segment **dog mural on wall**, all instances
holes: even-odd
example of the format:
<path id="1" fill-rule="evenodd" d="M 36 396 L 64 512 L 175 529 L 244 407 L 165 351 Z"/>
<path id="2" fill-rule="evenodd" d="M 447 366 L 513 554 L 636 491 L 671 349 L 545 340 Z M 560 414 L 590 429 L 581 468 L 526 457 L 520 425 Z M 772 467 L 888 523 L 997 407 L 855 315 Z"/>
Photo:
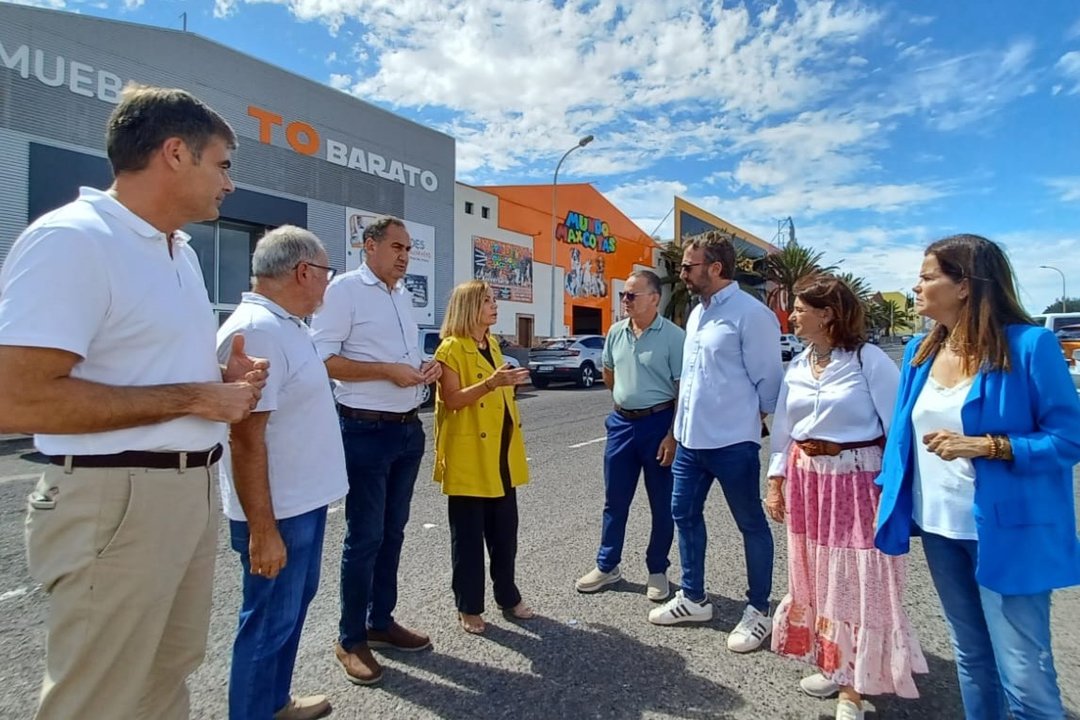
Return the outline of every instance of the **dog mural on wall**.
<path id="1" fill-rule="evenodd" d="M 566 275 L 565 282 L 566 293 L 575 298 L 596 297 L 605 297 L 607 293 L 605 274 L 605 263 L 602 257 L 583 261 L 580 247 L 572 247 L 570 251 L 570 268 Z"/>

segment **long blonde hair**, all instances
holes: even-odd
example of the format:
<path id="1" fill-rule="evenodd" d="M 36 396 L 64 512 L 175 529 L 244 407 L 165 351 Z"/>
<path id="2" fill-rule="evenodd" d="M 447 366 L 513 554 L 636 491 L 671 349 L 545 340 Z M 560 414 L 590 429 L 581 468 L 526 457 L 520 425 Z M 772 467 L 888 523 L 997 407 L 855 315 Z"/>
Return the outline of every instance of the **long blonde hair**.
<path id="1" fill-rule="evenodd" d="M 440 332 L 441 338 L 456 337 L 473 337 L 474 332 L 481 327 L 481 315 L 484 301 L 490 291 L 489 283 L 479 280 L 470 280 L 456 286 L 451 294 Z"/>

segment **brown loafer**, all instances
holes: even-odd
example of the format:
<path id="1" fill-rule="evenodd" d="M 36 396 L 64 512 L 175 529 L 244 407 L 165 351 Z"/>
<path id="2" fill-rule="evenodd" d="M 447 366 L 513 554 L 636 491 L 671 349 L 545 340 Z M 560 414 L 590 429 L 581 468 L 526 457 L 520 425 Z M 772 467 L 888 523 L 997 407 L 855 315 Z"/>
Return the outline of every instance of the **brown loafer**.
<path id="1" fill-rule="evenodd" d="M 423 633 L 408 629 L 393 621 L 389 628 L 383 631 L 371 629 L 367 630 L 368 645 L 373 648 L 391 648 L 408 652 L 413 652 L 427 649 L 432 646 L 429 636 Z"/>
<path id="2" fill-rule="evenodd" d="M 358 685 L 371 685 L 379 682 L 382 678 L 383 670 L 376 660 L 367 644 L 358 644 L 348 651 L 338 643 L 335 648 L 335 654 L 337 659 L 342 666 L 349 681 Z"/>
<path id="3" fill-rule="evenodd" d="M 274 714 L 273 720 L 316 720 L 330 713 L 332 708 L 327 698 L 321 694 L 302 697 L 291 696 L 287 705 Z"/>

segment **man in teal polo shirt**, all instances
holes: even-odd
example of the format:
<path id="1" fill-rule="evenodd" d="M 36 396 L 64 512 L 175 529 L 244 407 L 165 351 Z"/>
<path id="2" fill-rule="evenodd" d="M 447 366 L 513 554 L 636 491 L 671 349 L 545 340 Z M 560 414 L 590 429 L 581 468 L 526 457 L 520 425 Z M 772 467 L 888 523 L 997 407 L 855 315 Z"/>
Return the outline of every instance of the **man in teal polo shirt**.
<path id="1" fill-rule="evenodd" d="M 660 277 L 647 269 L 630 274 L 620 295 L 621 306 L 627 318 L 611 325 L 603 351 L 603 378 L 606 386 L 613 391 L 614 409 L 606 420 L 607 438 L 604 463 L 605 499 L 600 547 L 595 568 L 575 582 L 578 592 L 593 593 L 622 579 L 620 564 L 627 519 L 639 478 L 643 473 L 652 516 L 651 534 L 645 557 L 648 571 L 647 596 L 652 601 L 666 600 L 670 591 L 666 573 L 675 529 L 671 512 L 672 476 L 671 469 L 676 447 L 672 426 L 683 352 L 684 330 L 658 314 L 661 289 Z"/>

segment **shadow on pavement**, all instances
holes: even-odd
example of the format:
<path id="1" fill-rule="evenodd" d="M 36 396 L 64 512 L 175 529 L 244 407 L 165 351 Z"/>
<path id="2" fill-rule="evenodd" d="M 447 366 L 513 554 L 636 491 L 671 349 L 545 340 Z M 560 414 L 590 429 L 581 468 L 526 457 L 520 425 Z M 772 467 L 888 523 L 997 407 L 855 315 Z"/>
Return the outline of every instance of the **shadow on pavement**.
<path id="1" fill-rule="evenodd" d="M 667 648 L 644 644 L 613 627 L 597 624 L 571 626 L 538 616 L 510 630 L 490 623 L 484 636 L 475 638 L 478 644 L 475 661 L 434 653 L 409 659 L 410 667 L 439 676 L 441 683 L 387 669 L 385 691 L 428 709 L 442 718 L 488 720 L 508 718 L 639 718 L 656 712 L 690 720 L 716 718 L 745 704 L 741 697 L 728 688 L 691 673 L 680 653 Z M 523 656 L 531 665 L 531 673 L 511 671 L 486 665 L 484 643 L 496 643 Z"/>

